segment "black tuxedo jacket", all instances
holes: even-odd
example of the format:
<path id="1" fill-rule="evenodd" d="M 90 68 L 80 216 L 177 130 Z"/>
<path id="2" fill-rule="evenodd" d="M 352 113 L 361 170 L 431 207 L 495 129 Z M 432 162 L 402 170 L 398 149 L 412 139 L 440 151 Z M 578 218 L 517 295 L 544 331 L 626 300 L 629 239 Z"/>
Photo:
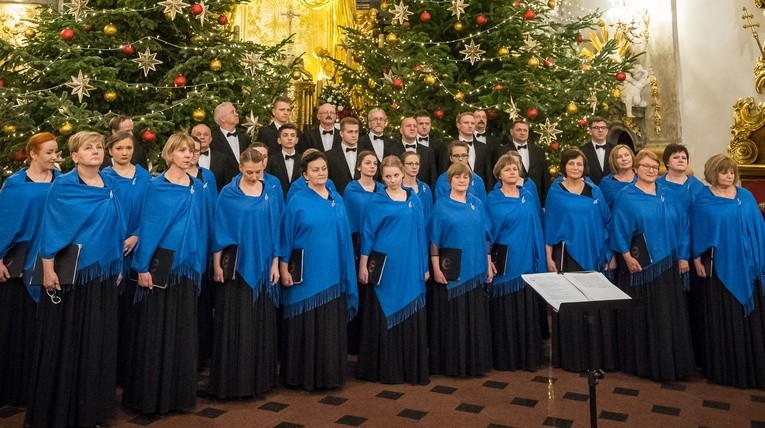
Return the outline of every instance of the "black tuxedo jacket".
<path id="1" fill-rule="evenodd" d="M 609 157 L 611 152 L 614 147 L 613 143 L 607 142 L 605 144 L 605 150 L 604 167 L 601 169 L 595 149 L 593 146 L 592 142 L 588 142 L 579 147 L 580 149 L 585 155 L 587 159 L 588 175 L 595 185 L 599 185 L 603 177 L 611 173 L 609 161 Z"/>
<path id="2" fill-rule="evenodd" d="M 281 150 L 268 156 L 268 162 L 266 172 L 273 175 L 279 179 L 285 200 L 286 200 L 286 196 L 290 186 L 294 181 L 301 177 L 300 164 L 300 153 L 296 152 L 298 156 L 294 161 L 293 171 L 291 176 L 288 176 L 287 169 L 284 156 Z"/>
<path id="3" fill-rule="evenodd" d="M 314 148 L 323 152 L 326 151 L 323 144 L 321 131 L 323 130 L 318 127 L 315 127 L 310 129 L 304 136 L 306 137 L 306 144 L 307 148 Z M 341 142 L 341 138 L 338 129 L 334 129 L 333 142 L 332 148 L 339 146 Z"/>
<path id="4" fill-rule="evenodd" d="M 210 149 L 221 153 L 238 165 L 236 156 L 232 150 L 224 133 L 219 127 L 217 127 L 211 131 L 212 137 Z M 236 132 L 239 143 L 239 153 L 241 154 L 250 144 L 250 139 L 248 135 L 237 128 Z"/>
<path id="5" fill-rule="evenodd" d="M 268 147 L 269 154 L 276 153 L 281 151 L 281 147 L 278 143 L 278 130 L 275 124 L 273 122 L 268 125 L 263 127 L 259 130 L 257 142 L 258 141 L 264 144 Z M 297 133 L 298 142 L 295 148 L 300 153 L 304 152 L 307 146 L 304 136 L 299 130 Z"/>
<path id="6" fill-rule="evenodd" d="M 527 146 L 529 153 L 529 170 L 525 172 L 525 168 L 522 168 L 522 177 L 531 179 L 536 184 L 541 204 L 544 206 L 547 192 L 550 186 L 550 176 L 544 148 L 528 141 Z M 511 141 L 510 147 L 515 150 L 515 147 Z"/>
<path id="7" fill-rule="evenodd" d="M 364 130 L 364 133 L 359 136 L 358 142 L 358 146 L 360 151 L 368 150 L 376 153 L 373 145 L 369 137 L 369 132 Z M 385 157 L 385 153 L 390 152 L 390 147 L 393 143 L 393 140 L 389 137 L 383 134 L 383 157 Z M 378 161 L 382 162 L 382 159 L 378 159 Z"/>
<path id="8" fill-rule="evenodd" d="M 348 167 L 345 156 L 343 145 L 338 145 L 338 146 L 326 152 L 329 171 L 329 177 L 333 182 L 338 192 L 342 195 L 346 186 L 354 179 Z M 361 150 L 357 144 L 357 157 Z"/>
<path id="9" fill-rule="evenodd" d="M 431 148 L 417 143 L 416 151 L 420 156 L 420 169 L 417 178 L 428 185 L 432 190 L 434 192 L 436 181 L 438 177 L 434 152 Z M 399 157 L 405 152 L 404 142 L 400 141 L 396 141 L 387 147 L 388 151 L 384 156 L 393 155 Z"/>
<path id="10" fill-rule="evenodd" d="M 431 133 L 428 137 L 428 146 L 425 146 L 432 150 L 434 155 L 437 174 L 439 175 L 447 169 L 450 164 L 450 160 L 447 152 L 448 150 L 448 145 L 443 140 Z M 418 142 L 420 137 L 418 136 Z"/>
<path id="11" fill-rule="evenodd" d="M 209 149 L 210 153 L 210 170 L 213 174 L 215 178 L 218 191 L 220 193 L 221 189 L 231 181 L 239 172 L 239 166 L 232 158 L 221 152 Z"/>

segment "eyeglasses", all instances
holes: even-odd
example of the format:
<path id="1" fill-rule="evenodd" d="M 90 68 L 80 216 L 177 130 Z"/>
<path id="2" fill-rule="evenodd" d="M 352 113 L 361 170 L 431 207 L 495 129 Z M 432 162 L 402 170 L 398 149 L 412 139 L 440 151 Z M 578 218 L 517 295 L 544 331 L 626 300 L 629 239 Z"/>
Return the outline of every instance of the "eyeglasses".
<path id="1" fill-rule="evenodd" d="M 646 164 L 639 164 L 638 166 L 646 169 L 652 171 L 657 171 L 659 170 L 659 166 L 650 165 Z"/>
<path id="2" fill-rule="evenodd" d="M 409 166 L 418 166 L 421 164 L 418 162 L 405 162 L 404 165 Z"/>
<path id="3" fill-rule="evenodd" d="M 606 126 L 591 126 L 590 129 L 597 130 L 606 130 L 609 128 Z"/>
<path id="4" fill-rule="evenodd" d="M 454 154 L 450 156 L 454 158 L 461 159 L 467 158 L 470 156 L 467 154 Z"/>

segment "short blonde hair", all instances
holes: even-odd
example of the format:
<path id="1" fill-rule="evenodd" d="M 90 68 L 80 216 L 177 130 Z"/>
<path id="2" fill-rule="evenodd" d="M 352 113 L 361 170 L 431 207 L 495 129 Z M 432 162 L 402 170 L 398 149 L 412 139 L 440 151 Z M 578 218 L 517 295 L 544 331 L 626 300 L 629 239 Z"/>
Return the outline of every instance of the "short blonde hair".
<path id="1" fill-rule="evenodd" d="M 501 156 L 496 163 L 493 170 L 493 174 L 498 180 L 502 170 L 506 167 L 510 165 L 515 165 L 519 171 L 521 170 L 520 161 L 517 152 L 513 154 L 509 152 Z"/>
<path id="2" fill-rule="evenodd" d="M 739 183 L 739 172 L 736 164 L 730 157 L 724 154 L 715 154 L 706 161 L 704 168 L 704 177 L 709 184 L 716 187 L 718 183 L 718 174 L 721 172 L 725 172 L 731 170 L 734 172 L 734 183 Z"/>
<path id="3" fill-rule="evenodd" d="M 657 166 L 662 166 L 658 156 L 654 152 L 644 149 L 638 152 L 635 156 L 633 162 L 633 169 L 636 169 L 638 164 L 644 159 L 647 158 L 656 162 Z"/>
<path id="4" fill-rule="evenodd" d="M 195 149 L 195 140 L 187 133 L 183 132 L 179 132 L 171 135 L 164 146 L 162 152 L 162 156 L 169 166 L 172 162 L 172 153 L 185 145 L 187 147 L 193 152 Z"/>
<path id="5" fill-rule="evenodd" d="M 99 142 L 103 149 L 104 143 L 104 136 L 98 132 L 90 131 L 80 131 L 70 137 L 68 141 L 68 147 L 70 154 L 78 151 L 84 144 L 88 142 L 95 141 Z"/>
<path id="6" fill-rule="evenodd" d="M 472 172 L 469 166 L 465 164 L 461 163 L 455 163 L 450 166 L 447 171 L 447 182 L 450 183 L 454 176 L 466 174 L 472 182 Z"/>
<path id="7" fill-rule="evenodd" d="M 634 164 L 635 160 L 635 156 L 633 150 L 628 146 L 624 144 L 619 144 L 614 146 L 609 155 L 608 160 L 611 172 L 617 172 L 618 168 L 617 161 L 618 153 L 622 148 L 627 149 Z"/>

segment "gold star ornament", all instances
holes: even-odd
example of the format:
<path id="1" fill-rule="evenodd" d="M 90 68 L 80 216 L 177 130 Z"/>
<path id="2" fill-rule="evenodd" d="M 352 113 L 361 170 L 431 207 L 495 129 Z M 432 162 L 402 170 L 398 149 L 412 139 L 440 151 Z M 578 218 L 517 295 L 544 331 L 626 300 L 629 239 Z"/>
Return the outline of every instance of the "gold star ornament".
<path id="1" fill-rule="evenodd" d="M 481 55 L 487 52 L 480 49 L 480 44 L 476 45 L 472 39 L 469 44 L 466 44 L 464 50 L 458 52 L 466 56 L 462 60 L 469 60 L 472 66 L 476 60 L 477 61 L 481 60 Z"/>
<path id="2" fill-rule="evenodd" d="M 540 136 L 540 142 L 548 146 L 553 140 L 555 140 L 557 135 L 562 133 L 561 129 L 556 129 L 559 123 L 557 122 L 551 124 L 548 117 L 543 124 L 539 125 L 539 131 L 537 132 Z"/>
<path id="3" fill-rule="evenodd" d="M 393 14 L 393 20 L 398 20 L 399 24 L 403 24 L 412 14 L 409 10 L 408 6 L 404 5 L 403 1 L 399 1 L 401 2 L 389 11 Z"/>
<path id="4" fill-rule="evenodd" d="M 132 60 L 132 61 L 137 63 L 144 73 L 147 78 L 149 70 L 156 71 L 155 66 L 164 62 L 156 59 L 156 53 L 151 53 L 148 47 L 146 50 L 142 53 L 139 52 L 139 57 Z"/>
<path id="5" fill-rule="evenodd" d="M 67 87 L 72 88 L 71 95 L 77 95 L 80 103 L 82 103 L 83 97 L 90 97 L 89 91 L 95 89 L 95 87 L 89 84 L 90 78 L 84 76 L 81 70 L 79 70 L 78 76 L 71 76 L 72 81 L 65 84 Z"/>
<path id="6" fill-rule="evenodd" d="M 65 3 L 64 6 L 70 14 L 74 17 L 76 21 L 80 21 L 82 17 L 90 12 L 92 12 L 92 8 L 87 6 L 89 0 L 73 0 L 69 3 Z"/>
<path id="7" fill-rule="evenodd" d="M 157 4 L 164 7 L 163 13 L 168 16 L 169 16 L 171 21 L 173 21 L 178 13 L 183 13 L 183 8 L 189 6 L 189 4 L 185 3 L 181 0 L 165 0 L 157 3 Z"/>
<path id="8" fill-rule="evenodd" d="M 447 10 L 452 12 L 452 16 L 456 16 L 457 20 L 461 19 L 461 15 L 465 13 L 465 8 L 469 6 L 464 0 L 452 0 L 451 5 Z"/>
<path id="9" fill-rule="evenodd" d="M 249 114 L 246 118 L 246 120 L 243 124 L 246 128 L 246 133 L 255 139 L 256 134 L 258 130 L 261 126 L 259 123 L 259 118 L 254 116 L 253 112 L 251 110 Z"/>
<path id="10" fill-rule="evenodd" d="M 266 61 L 262 59 L 261 55 L 253 52 L 245 53 L 243 61 L 245 69 L 249 71 L 251 75 L 255 75 L 256 71 L 262 67 L 262 65 L 266 63 Z"/>

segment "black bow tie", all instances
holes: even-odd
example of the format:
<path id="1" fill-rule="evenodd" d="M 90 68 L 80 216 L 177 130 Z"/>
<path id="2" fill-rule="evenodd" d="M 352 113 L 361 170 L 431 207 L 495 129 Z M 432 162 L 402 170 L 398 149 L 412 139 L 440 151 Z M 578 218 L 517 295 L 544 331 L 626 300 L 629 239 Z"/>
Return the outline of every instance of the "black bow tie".
<path id="1" fill-rule="evenodd" d="M 291 159 L 293 160 L 297 158 L 297 154 L 292 154 L 294 155 L 285 155 L 285 161 L 287 160 L 291 160 Z"/>
<path id="2" fill-rule="evenodd" d="M 416 144 L 403 144 L 405 145 L 405 149 L 412 149 L 416 150 L 417 146 Z"/>
<path id="3" fill-rule="evenodd" d="M 200 152 L 200 156 L 209 156 L 209 150 L 205 151 Z"/>
<path id="4" fill-rule="evenodd" d="M 383 140 L 383 136 L 381 135 L 377 135 L 373 134 L 372 137 L 374 139 L 376 139 Z"/>
<path id="5" fill-rule="evenodd" d="M 595 148 L 596 150 L 599 149 L 605 150 L 606 146 L 606 143 L 602 143 L 604 144 L 595 144 Z"/>
<path id="6" fill-rule="evenodd" d="M 323 130 L 322 133 L 322 135 L 333 135 L 334 133 L 334 131 L 332 130 Z"/>
<path id="7" fill-rule="evenodd" d="M 481 133 L 476 132 L 478 133 L 474 134 L 478 137 L 485 137 L 486 133 L 485 132 Z"/>
<path id="8" fill-rule="evenodd" d="M 519 145 L 517 146 L 517 150 L 527 149 L 527 144 L 522 144 L 524 145 Z"/>
<path id="9" fill-rule="evenodd" d="M 355 147 L 346 147 L 345 150 L 345 152 L 356 152 L 357 148 Z"/>
<path id="10" fill-rule="evenodd" d="M 430 137 L 420 137 L 419 136 L 418 141 L 423 141 L 428 142 L 429 138 Z"/>
<path id="11" fill-rule="evenodd" d="M 469 145 L 470 146 L 474 145 L 473 144 L 473 141 L 471 140 L 472 141 L 459 140 Z"/>
<path id="12" fill-rule="evenodd" d="M 228 132 L 226 135 L 226 137 L 237 136 L 237 133 L 235 132 Z"/>

